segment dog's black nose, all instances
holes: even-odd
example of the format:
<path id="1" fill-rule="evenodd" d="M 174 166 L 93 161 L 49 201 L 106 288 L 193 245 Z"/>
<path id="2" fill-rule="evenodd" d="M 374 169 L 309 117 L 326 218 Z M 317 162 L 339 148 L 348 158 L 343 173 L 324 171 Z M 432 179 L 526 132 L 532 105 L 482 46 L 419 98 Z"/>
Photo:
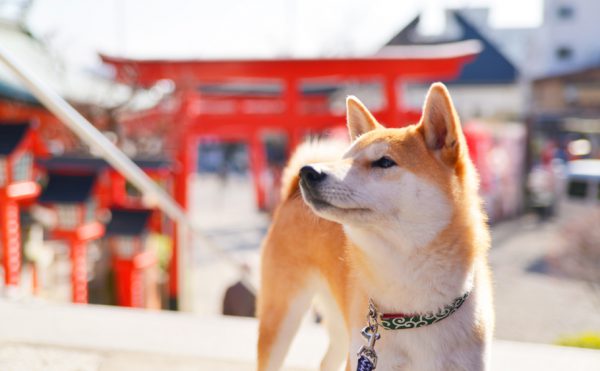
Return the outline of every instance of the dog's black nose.
<path id="1" fill-rule="evenodd" d="M 314 184 L 323 181 L 327 176 L 325 172 L 319 171 L 313 167 L 308 165 L 307 166 L 303 166 L 300 170 L 300 176 L 302 180 L 308 184 Z"/>

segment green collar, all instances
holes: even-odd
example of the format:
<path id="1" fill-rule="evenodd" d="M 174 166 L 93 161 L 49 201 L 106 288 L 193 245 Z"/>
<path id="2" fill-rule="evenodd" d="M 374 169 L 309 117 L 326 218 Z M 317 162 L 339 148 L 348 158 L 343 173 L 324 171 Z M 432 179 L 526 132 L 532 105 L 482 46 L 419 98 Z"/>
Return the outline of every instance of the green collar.
<path id="1" fill-rule="evenodd" d="M 450 316 L 460 308 L 470 294 L 469 290 L 463 295 L 455 299 L 452 303 L 445 306 L 436 313 L 416 314 L 390 313 L 377 314 L 379 324 L 386 330 L 411 329 L 430 325 L 440 321 Z"/>

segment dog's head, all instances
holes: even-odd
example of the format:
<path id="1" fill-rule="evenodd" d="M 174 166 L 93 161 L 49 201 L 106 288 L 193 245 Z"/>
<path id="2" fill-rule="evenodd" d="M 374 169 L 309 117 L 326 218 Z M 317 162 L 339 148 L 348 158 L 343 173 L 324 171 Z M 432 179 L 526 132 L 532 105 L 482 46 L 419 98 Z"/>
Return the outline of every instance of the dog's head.
<path id="1" fill-rule="evenodd" d="M 373 230 L 380 234 L 394 231 L 391 236 L 401 235 L 415 246 L 427 244 L 450 222 L 464 198 L 465 192 L 471 192 L 467 178 L 474 178 L 462 129 L 448 92 L 443 84 L 437 83 L 430 88 L 424 105 L 422 118 L 418 124 L 402 128 L 388 129 L 379 124 L 368 110 L 358 99 L 350 96 L 347 100 L 347 122 L 352 144 L 342 158 L 334 162 L 320 163 L 304 166 L 300 172 L 300 186 L 305 201 L 319 216 L 343 224 L 346 230 Z"/>

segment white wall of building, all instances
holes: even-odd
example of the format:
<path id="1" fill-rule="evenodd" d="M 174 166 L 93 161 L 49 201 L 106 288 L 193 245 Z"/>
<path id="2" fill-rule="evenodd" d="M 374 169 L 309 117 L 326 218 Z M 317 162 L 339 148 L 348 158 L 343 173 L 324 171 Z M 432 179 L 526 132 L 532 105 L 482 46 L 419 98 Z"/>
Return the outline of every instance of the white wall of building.
<path id="1" fill-rule="evenodd" d="M 528 76 L 535 77 L 566 72 L 600 64 L 600 1 L 594 0 L 544 0 L 544 18 L 542 26 L 536 30 L 535 36 L 529 52 L 528 59 L 532 62 L 527 64 L 524 72 Z"/>

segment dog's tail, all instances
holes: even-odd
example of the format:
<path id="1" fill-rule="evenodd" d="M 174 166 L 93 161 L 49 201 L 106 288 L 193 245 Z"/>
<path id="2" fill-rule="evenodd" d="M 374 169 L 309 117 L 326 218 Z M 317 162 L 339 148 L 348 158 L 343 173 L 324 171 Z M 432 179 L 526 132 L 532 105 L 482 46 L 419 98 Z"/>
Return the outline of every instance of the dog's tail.
<path id="1" fill-rule="evenodd" d="M 281 201 L 287 200 L 299 190 L 299 172 L 302 167 L 309 164 L 314 163 L 333 161 L 340 158 L 348 146 L 348 142 L 336 139 L 327 139 L 325 140 L 308 140 L 297 147 L 283 172 L 281 184 Z"/>

